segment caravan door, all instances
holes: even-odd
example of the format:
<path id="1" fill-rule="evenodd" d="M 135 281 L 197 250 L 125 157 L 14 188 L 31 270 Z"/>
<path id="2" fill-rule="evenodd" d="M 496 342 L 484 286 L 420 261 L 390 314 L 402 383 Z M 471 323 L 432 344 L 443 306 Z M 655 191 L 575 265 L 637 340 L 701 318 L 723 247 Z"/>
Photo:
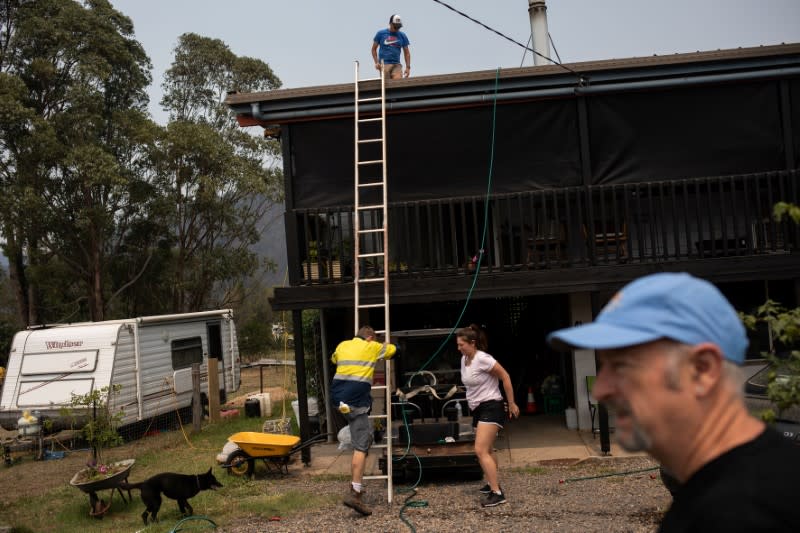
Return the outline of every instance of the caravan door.
<path id="1" fill-rule="evenodd" d="M 227 370 L 228 370 L 224 356 L 224 352 L 221 339 L 221 326 L 219 321 L 207 323 L 208 357 L 217 359 L 219 372 L 218 381 L 220 388 L 220 404 L 225 403 L 226 399 L 226 393 L 228 389 Z"/>
<path id="2" fill-rule="evenodd" d="M 193 388 L 192 381 L 192 372 L 191 368 L 194 363 L 200 363 L 200 372 L 201 390 L 207 390 L 207 362 L 203 356 L 203 345 L 201 335 L 194 336 L 171 341 L 171 355 L 173 370 L 174 391 L 178 394 L 192 393 Z"/>

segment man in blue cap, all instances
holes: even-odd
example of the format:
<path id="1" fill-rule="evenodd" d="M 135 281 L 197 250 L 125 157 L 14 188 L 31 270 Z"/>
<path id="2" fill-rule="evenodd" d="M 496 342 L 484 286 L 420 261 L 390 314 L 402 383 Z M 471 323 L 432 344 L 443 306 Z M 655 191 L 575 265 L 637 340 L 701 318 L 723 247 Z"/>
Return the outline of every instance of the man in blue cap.
<path id="1" fill-rule="evenodd" d="M 791 497 L 800 478 L 800 447 L 795 447 L 748 412 L 743 399 L 743 377 L 739 366 L 744 360 L 748 343 L 746 332 L 732 306 L 712 284 L 687 274 L 662 273 L 642 277 L 626 285 L 611 299 L 593 323 L 555 331 L 548 336 L 548 342 L 556 348 L 596 349 L 599 368 L 592 395 L 616 414 L 616 438 L 627 451 L 647 451 L 682 484 L 661 524 L 660 532 L 755 531 L 787 531 L 800 529 L 800 507 Z"/>

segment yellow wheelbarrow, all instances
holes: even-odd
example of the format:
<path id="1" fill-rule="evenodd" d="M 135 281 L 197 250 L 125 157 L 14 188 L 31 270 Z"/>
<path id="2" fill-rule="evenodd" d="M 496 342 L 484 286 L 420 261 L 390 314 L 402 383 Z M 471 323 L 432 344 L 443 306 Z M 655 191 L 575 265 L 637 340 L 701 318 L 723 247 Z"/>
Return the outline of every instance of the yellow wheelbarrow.
<path id="1" fill-rule="evenodd" d="M 282 474 L 288 474 L 288 466 L 291 456 L 300 451 L 327 438 L 328 434 L 321 434 L 301 443 L 299 436 L 256 432 L 238 432 L 227 438 L 230 444 L 225 447 L 230 450 L 221 467 L 228 470 L 229 474 L 240 476 L 251 476 L 255 470 L 255 459 L 262 459 L 268 471 L 276 471 Z"/>

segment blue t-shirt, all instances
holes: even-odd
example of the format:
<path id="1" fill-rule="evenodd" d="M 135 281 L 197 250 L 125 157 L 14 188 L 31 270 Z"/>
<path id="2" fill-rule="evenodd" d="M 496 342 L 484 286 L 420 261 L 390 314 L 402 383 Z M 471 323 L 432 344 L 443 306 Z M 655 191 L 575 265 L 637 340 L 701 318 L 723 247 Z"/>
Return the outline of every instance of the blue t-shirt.
<path id="1" fill-rule="evenodd" d="M 401 49 L 406 47 L 411 43 L 403 32 L 392 32 L 387 29 L 382 29 L 377 32 L 373 41 L 379 44 L 378 59 L 386 64 L 400 64 L 400 55 Z"/>

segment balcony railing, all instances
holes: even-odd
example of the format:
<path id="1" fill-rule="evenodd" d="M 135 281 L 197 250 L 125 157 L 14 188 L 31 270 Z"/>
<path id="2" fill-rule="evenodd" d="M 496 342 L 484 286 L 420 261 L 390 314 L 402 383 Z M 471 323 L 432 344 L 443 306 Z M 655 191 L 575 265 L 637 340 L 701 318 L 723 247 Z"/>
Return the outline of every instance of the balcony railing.
<path id="1" fill-rule="evenodd" d="M 663 262 L 797 251 L 800 238 L 797 226 L 790 221 L 774 222 L 772 208 L 779 201 L 798 203 L 798 171 L 630 184 L 553 189 L 492 196 L 487 203 L 485 197 L 468 197 L 389 204 L 390 276 L 437 276 L 469 273 L 478 267 L 488 272 L 570 268 L 581 266 Z M 353 206 L 335 208 L 296 210 L 299 284 L 336 283 L 352 281 L 353 263 Z M 378 273 L 385 271 L 381 260 L 362 260 L 361 272 Z M 361 221 L 362 229 L 381 225 L 380 213 L 365 212 Z M 380 250 L 369 235 L 361 241 L 361 252 Z"/>

